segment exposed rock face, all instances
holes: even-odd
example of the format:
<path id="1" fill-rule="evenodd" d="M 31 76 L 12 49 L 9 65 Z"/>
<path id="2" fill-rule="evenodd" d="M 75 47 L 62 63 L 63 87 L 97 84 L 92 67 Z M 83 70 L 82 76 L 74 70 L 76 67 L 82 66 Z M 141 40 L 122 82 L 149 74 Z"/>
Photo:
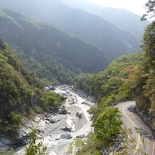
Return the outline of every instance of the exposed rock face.
<path id="1" fill-rule="evenodd" d="M 39 114 L 30 119 L 26 118 L 28 117 L 23 117 L 21 121 L 21 123 L 18 132 L 18 136 L 16 132 L 14 135 L 15 136 L 9 135 L 0 135 L 0 151 L 6 151 L 10 149 L 11 148 L 15 148 L 28 144 L 30 140 L 29 138 L 29 134 L 33 129 L 37 129 L 38 133 L 41 135 L 45 133 L 46 131 L 46 127 L 50 124 L 63 124 L 62 121 L 62 117 L 65 121 L 65 118 L 67 118 L 67 115 L 62 114 L 61 114 L 62 116 L 61 117 L 58 113 L 54 115 L 52 114 L 46 113 L 44 114 Z M 73 131 L 74 129 L 73 123 L 74 125 L 73 119 L 66 119 L 71 121 L 72 126 L 67 127 Z M 68 135 L 64 138 L 66 139 L 70 139 Z M 55 125 L 56 126 L 54 130 L 58 127 Z M 65 129 L 65 124 L 63 126 Z M 68 112 L 64 113 L 66 114 Z M 63 136 L 61 137 L 62 139 L 63 137 Z M 60 120 L 60 123 L 57 122 L 59 122 Z M 65 136 L 67 135 L 63 135 Z"/>
<path id="2" fill-rule="evenodd" d="M 22 137 L 12 136 L 8 136 L 0 135 L 0 151 L 6 151 L 10 149 L 10 148 L 14 148 L 25 145 L 29 142 L 29 137 L 27 136 Z"/>
<path id="3" fill-rule="evenodd" d="M 88 101 L 93 102 L 95 102 L 96 98 L 95 100 L 95 97 L 91 96 L 88 96 L 84 91 L 76 89 L 77 90 L 74 90 L 78 95 L 84 98 Z"/>
<path id="4" fill-rule="evenodd" d="M 18 133 L 14 133 L 14 135 L 10 133 L 10 135 L 0 135 L 0 152 L 1 150 L 6 151 L 10 149 L 10 148 L 14 148 L 25 145 L 30 141 L 29 137 L 29 133 L 34 129 L 36 129 L 39 131 L 37 132 L 43 133 L 45 129 L 46 124 L 50 122 L 53 118 L 52 119 L 52 115 L 48 114 L 39 114 L 34 117 L 35 118 L 29 119 L 27 117 L 23 117 L 21 121 L 21 123 L 19 127 Z"/>
<path id="5" fill-rule="evenodd" d="M 137 107 L 135 111 L 139 116 L 140 117 L 141 117 L 143 121 L 144 121 L 147 126 L 149 126 L 149 128 L 153 131 L 154 137 L 155 135 L 155 124 L 154 126 L 153 122 L 155 119 L 155 114 L 151 113 L 153 114 L 147 115 L 143 113 L 142 113 Z"/>
<path id="6" fill-rule="evenodd" d="M 60 138 L 63 139 L 71 139 L 72 137 L 69 133 L 65 133 L 61 135 Z"/>
<path id="7" fill-rule="evenodd" d="M 21 122 L 17 128 L 13 126 L 12 127 L 10 123 L 9 125 L 11 126 L 9 131 L 5 132 L 7 133 L 2 132 L 4 130 L 1 130 L 0 135 L 0 151 L 3 150 L 5 151 L 11 148 L 14 148 L 25 145 L 29 142 L 29 134 L 33 129 L 37 129 L 40 131 L 44 130 L 45 122 L 42 118 L 44 116 L 40 115 L 36 115 L 32 120 L 30 120 L 26 117 L 21 118 Z M 10 112 L 15 112 L 16 114 L 20 114 L 21 111 L 27 111 L 29 107 L 31 107 L 35 105 L 40 105 L 40 99 L 35 95 L 34 95 L 31 97 L 23 98 L 13 106 L 8 103 L 4 104 L 6 106 L 0 108 L 0 118 L 4 119 L 5 121 L 5 116 L 9 115 Z"/>
<path id="8" fill-rule="evenodd" d="M 66 120 L 65 123 L 65 128 L 71 131 L 75 131 L 74 124 L 74 119 L 69 115 L 68 115 Z"/>
<path id="9" fill-rule="evenodd" d="M 21 146 L 26 145 L 29 141 L 29 132 L 34 129 L 38 129 L 38 136 L 44 138 L 44 143 L 48 148 L 47 152 L 54 155 L 55 153 L 63 155 L 66 150 L 67 147 L 69 147 L 69 143 L 77 136 L 77 138 L 82 138 L 85 136 L 82 134 L 86 134 L 92 129 L 91 126 L 91 121 L 89 121 L 89 114 L 87 114 L 87 110 L 91 107 L 85 104 L 81 104 L 84 100 L 84 99 L 75 94 L 71 91 L 73 93 L 68 93 L 68 97 L 65 101 L 63 105 L 57 109 L 56 108 L 57 113 L 52 110 L 51 113 L 49 113 L 39 114 L 30 119 L 26 117 L 23 117 L 18 132 L 18 136 L 4 136 L 0 135 L 0 152 L 3 148 L 3 150 L 7 150 L 10 148 L 18 148 L 16 149 L 15 150 L 15 154 L 21 155 L 24 151 L 25 150 L 20 150 Z M 81 110 L 82 116 L 80 119 L 76 116 L 77 109 Z M 67 130 L 66 131 L 66 127 L 65 129 L 66 121 L 68 119 L 70 125 Z M 61 114 L 60 115 L 59 110 L 64 110 L 64 108 L 67 113 L 68 114 Z M 72 99 L 74 99 L 74 104 L 71 104 Z M 70 130 L 68 130 L 69 128 L 73 128 Z M 75 132 L 70 132 L 73 131 Z M 68 133 L 70 134 L 65 134 Z"/>
<path id="10" fill-rule="evenodd" d="M 4 150 L 5 151 L 9 149 L 8 145 L 11 145 L 12 144 L 11 140 L 10 140 L 6 138 L 2 138 L 4 137 L 0 138 L 0 150 Z"/>
<path id="11" fill-rule="evenodd" d="M 68 111 L 67 110 L 66 106 L 61 106 L 63 107 L 59 109 L 59 114 L 67 114 Z"/>

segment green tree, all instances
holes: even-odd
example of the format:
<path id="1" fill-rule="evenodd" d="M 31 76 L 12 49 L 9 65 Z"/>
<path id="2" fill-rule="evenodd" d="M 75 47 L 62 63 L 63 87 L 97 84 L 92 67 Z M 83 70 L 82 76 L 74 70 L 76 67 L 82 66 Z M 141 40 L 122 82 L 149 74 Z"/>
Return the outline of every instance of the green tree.
<path id="1" fill-rule="evenodd" d="M 45 145 L 44 147 L 42 142 L 37 142 L 39 143 L 35 142 L 41 138 L 38 138 L 36 134 L 36 130 L 33 130 L 30 134 L 30 143 L 29 143 L 27 147 L 26 145 L 26 155 L 45 155 L 45 152 L 47 148 Z"/>
<path id="2" fill-rule="evenodd" d="M 103 145 L 107 147 L 114 141 L 119 134 L 119 132 L 121 129 L 122 121 L 120 120 L 121 116 L 120 112 L 119 112 L 118 108 L 112 108 L 106 107 L 108 108 L 105 108 L 104 112 L 101 112 L 97 118 L 94 123 L 94 129 L 96 137 L 96 140 L 102 142 L 102 146 Z"/>
<path id="3" fill-rule="evenodd" d="M 148 0 L 147 4 L 146 2 L 145 5 L 146 13 L 142 15 L 144 16 L 141 17 L 141 20 L 145 20 L 149 18 L 153 18 L 155 15 L 155 0 Z"/>
<path id="4" fill-rule="evenodd" d="M 14 154 L 14 150 L 12 149 L 11 149 L 7 151 L 0 150 L 0 155 L 13 155 Z"/>

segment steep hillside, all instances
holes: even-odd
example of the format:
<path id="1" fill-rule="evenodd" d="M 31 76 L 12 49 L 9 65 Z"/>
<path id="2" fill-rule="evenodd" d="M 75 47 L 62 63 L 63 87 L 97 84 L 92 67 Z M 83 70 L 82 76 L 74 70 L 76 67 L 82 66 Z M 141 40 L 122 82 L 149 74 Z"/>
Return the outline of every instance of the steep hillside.
<path id="1" fill-rule="evenodd" d="M 88 95 L 92 96 L 93 95 L 96 99 L 97 107 L 92 107 L 89 111 L 92 116 L 93 124 L 94 128 L 94 132 L 89 138 L 86 145 L 82 144 L 82 148 L 80 154 L 88 154 L 84 152 L 90 152 L 94 154 L 98 151 L 99 155 L 103 147 L 107 148 L 115 148 L 118 143 L 118 138 L 123 139 L 120 137 L 127 137 L 128 132 L 126 129 L 122 132 L 122 123 L 120 118 L 121 116 L 118 109 L 116 108 L 115 104 L 128 100 L 133 100 L 133 97 L 127 84 L 128 78 L 129 77 L 128 70 L 134 66 L 141 66 L 144 59 L 144 52 L 138 52 L 140 53 L 126 55 L 119 58 L 113 61 L 104 71 L 97 74 L 81 74 L 76 77 L 74 81 L 74 87 L 81 90 L 85 91 Z M 120 155 L 123 151 L 123 154 L 128 154 L 130 141 L 126 147 L 122 147 L 121 152 L 116 152 Z M 90 145 L 89 141 L 94 142 L 93 145 Z M 113 153 L 116 149 L 111 149 Z M 106 152 L 104 150 L 103 154 Z M 92 140 L 95 139 L 95 143 L 94 140 Z M 133 137 L 132 140 L 133 142 Z"/>
<path id="2" fill-rule="evenodd" d="M 27 16 L 39 19 L 48 23 L 50 23 L 75 36 L 77 36 L 86 41 L 97 46 L 99 48 L 103 49 L 107 54 L 110 59 L 114 59 L 122 55 L 127 54 L 132 52 L 136 52 L 140 51 L 141 40 L 137 37 L 136 37 L 127 31 L 121 30 L 113 24 L 112 24 L 108 22 L 102 18 L 96 15 L 83 11 L 79 9 L 72 8 L 66 5 L 61 1 L 63 0 L 51 0 L 53 1 L 45 0 L 47 1 L 41 0 L 36 0 L 32 1 L 28 0 L 22 1 L 22 2 L 18 0 L 13 1 L 5 0 L 1 0 L 0 4 L 2 4 L 7 7 L 14 9 L 26 15 Z M 28 7 L 30 6 L 36 6 L 34 7 Z"/>
<path id="3" fill-rule="evenodd" d="M 129 82 L 130 88 L 135 97 L 136 101 L 137 110 L 139 113 L 144 119 L 149 126 L 155 131 L 155 75 L 155 53 L 154 55 L 155 49 L 155 24 L 154 22 L 147 26 L 143 39 L 143 48 L 145 52 L 145 61 L 143 62 L 144 66 L 144 68 L 137 68 L 133 70 L 131 70 L 130 75 L 130 80 Z"/>
<path id="4" fill-rule="evenodd" d="M 154 133 L 155 129 L 155 76 L 155 53 L 154 55 L 155 49 L 155 22 L 154 22 L 147 26 L 143 39 L 143 47 L 144 51 L 133 55 L 133 54 L 121 57 L 113 61 L 104 71 L 97 74 L 81 74 L 76 77 L 73 82 L 75 88 L 85 91 L 88 95 L 96 97 L 96 99 L 100 106 L 107 105 L 112 105 L 117 103 L 121 101 L 132 100 L 136 100 L 136 110 L 137 112 L 151 128 Z"/>
<path id="5" fill-rule="evenodd" d="M 14 110 L 19 103 L 23 98 L 25 101 L 25 103 L 31 102 L 31 97 L 35 95 L 34 87 L 43 88 L 43 86 L 32 73 L 29 72 L 25 69 L 23 67 L 21 63 L 12 51 L 9 49 L 8 44 L 0 39 L 0 80 L 1 78 L 0 85 L 0 118 L 3 117 L 5 117 L 6 113 L 12 111 L 10 110 Z M 22 107 L 17 107 L 20 108 Z"/>
<path id="6" fill-rule="evenodd" d="M 75 89 L 79 89 L 84 91 L 88 96 L 93 96 L 95 97 L 97 102 L 101 104 L 107 104 L 108 106 L 112 104 L 115 104 L 121 101 L 130 100 L 128 99 L 133 99 L 133 97 L 130 91 L 129 87 L 127 83 L 129 74 L 128 70 L 134 66 L 142 66 L 144 59 L 144 52 L 138 52 L 140 53 L 131 54 L 124 56 L 121 57 L 117 59 L 110 63 L 108 67 L 103 71 L 99 73 L 95 74 L 80 74 L 74 78 L 73 82 L 73 86 L 74 84 Z"/>
<path id="7" fill-rule="evenodd" d="M 33 73 L 31 73 L 24 68 L 22 64 L 9 47 L 8 44 L 0 39 L 0 91 L 0 125 L 0 131 L 6 131 L 13 130 L 18 126 L 12 126 L 17 124 L 21 117 L 20 113 L 25 111 L 29 109 L 29 107 L 36 104 L 40 104 L 40 100 L 39 97 L 40 96 L 36 97 L 35 96 L 37 93 L 36 89 L 40 90 L 44 88 L 41 82 L 37 79 Z"/>
<path id="8" fill-rule="evenodd" d="M 21 57 L 26 63 L 28 67 L 35 71 L 40 78 L 45 78 L 49 80 L 53 79 L 57 80 L 54 82 L 69 83 L 74 75 L 81 72 L 97 72 L 104 69 L 108 62 L 103 52 L 92 45 L 84 42 L 78 38 L 72 37 L 62 32 L 56 28 L 50 25 L 39 22 L 33 21 L 18 13 L 7 9 L 1 8 L 0 11 L 0 36 L 10 43 Z"/>
<path id="9" fill-rule="evenodd" d="M 140 39 L 141 41 L 142 39 L 146 25 L 147 25 L 151 22 L 147 21 L 144 22 L 140 21 L 141 16 L 139 15 L 137 15 L 129 11 L 122 9 L 112 8 L 102 7 L 96 4 L 94 4 L 86 0 L 80 0 L 76 1 L 70 0 L 63 0 L 66 4 L 72 7 L 76 8 L 81 9 L 90 13 L 97 15 L 101 17 L 107 21 L 108 21 L 118 27 L 120 29 L 129 32 Z"/>
<path id="10" fill-rule="evenodd" d="M 44 112 L 48 113 L 56 112 L 61 106 L 65 98 L 54 92 L 44 89 L 43 85 L 39 79 L 32 73 L 25 68 L 23 66 L 21 62 L 17 57 L 14 52 L 10 49 L 7 43 L 0 39 L 0 154 L 13 154 L 11 153 L 3 153 L 10 149 L 25 145 L 28 143 L 28 134 L 35 126 L 31 125 L 31 127 L 26 125 L 31 120 L 38 114 L 44 114 Z"/>

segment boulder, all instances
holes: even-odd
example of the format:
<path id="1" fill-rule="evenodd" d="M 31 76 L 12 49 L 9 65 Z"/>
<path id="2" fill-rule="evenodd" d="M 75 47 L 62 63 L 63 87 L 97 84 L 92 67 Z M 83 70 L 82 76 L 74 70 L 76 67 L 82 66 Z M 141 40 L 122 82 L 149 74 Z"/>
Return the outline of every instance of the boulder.
<path id="1" fill-rule="evenodd" d="M 82 135 L 77 135 L 76 138 L 84 138 L 85 136 L 85 134 L 80 134 Z"/>
<path id="2" fill-rule="evenodd" d="M 55 123 L 59 121 L 61 121 L 55 117 L 53 118 L 51 118 L 50 123 Z"/>
<path id="3" fill-rule="evenodd" d="M 75 131 L 74 126 L 74 122 L 73 118 L 69 115 L 68 115 L 66 120 L 65 121 L 65 128 L 71 131 Z"/>
<path id="4" fill-rule="evenodd" d="M 59 109 L 59 114 L 67 114 L 68 112 L 66 107 L 65 106 L 61 106 L 63 107 Z"/>
<path id="5" fill-rule="evenodd" d="M 60 138 L 63 139 L 71 139 L 72 137 L 69 133 L 65 133 L 61 135 Z"/>

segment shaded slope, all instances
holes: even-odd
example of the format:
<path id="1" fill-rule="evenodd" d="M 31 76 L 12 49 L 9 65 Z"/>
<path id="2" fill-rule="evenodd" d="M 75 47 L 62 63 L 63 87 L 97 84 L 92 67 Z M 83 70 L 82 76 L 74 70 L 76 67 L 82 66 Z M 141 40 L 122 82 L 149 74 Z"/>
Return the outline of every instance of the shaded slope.
<path id="1" fill-rule="evenodd" d="M 0 39 L 0 142 L 1 140 L 0 147 L 0 154 L 3 154 L 3 151 L 7 149 L 16 147 L 27 143 L 27 139 L 26 142 L 24 136 L 28 136 L 27 130 L 26 132 L 20 132 L 20 128 L 24 122 L 21 124 L 22 118 L 29 117 L 25 120 L 31 119 L 38 113 L 51 112 L 59 107 L 63 102 L 65 98 L 54 92 L 49 91 L 44 88 L 43 84 L 33 73 L 29 71 L 24 67 L 22 63 L 15 54 L 9 47 L 7 43 Z M 5 138 L 9 136 L 9 144 Z M 28 133 L 33 127 L 32 126 L 28 129 Z"/>
<path id="2" fill-rule="evenodd" d="M 21 117 L 20 114 L 21 111 L 27 109 L 31 106 L 35 104 L 39 104 L 40 100 L 39 99 L 34 97 L 36 93 L 35 88 L 39 89 L 38 90 L 43 88 L 43 86 L 41 82 L 35 77 L 33 73 L 31 73 L 24 68 L 22 64 L 19 60 L 15 55 L 13 51 L 9 48 L 8 44 L 0 39 L 0 131 L 6 131 L 13 130 L 18 126 L 16 126 Z"/>
<path id="3" fill-rule="evenodd" d="M 87 44 L 80 40 L 74 37 L 67 35 L 56 28 L 50 25 L 39 22 L 34 21 L 29 19 L 18 13 L 7 9 L 1 8 L 0 21 L 0 36 L 13 45 L 18 53 L 20 53 L 27 62 L 28 66 L 39 74 L 42 79 L 45 75 L 49 80 L 52 76 L 56 76 L 56 80 L 60 82 L 69 82 L 75 73 L 76 74 L 82 72 L 97 72 L 104 69 L 108 62 L 104 55 L 103 51 L 99 50 L 94 46 L 88 43 Z M 33 64 L 33 67 L 31 64 L 31 60 Z"/>
<path id="4" fill-rule="evenodd" d="M 119 28 L 100 17 L 96 15 L 91 14 L 81 10 L 72 8 L 66 5 L 60 0 L 51 0 L 53 1 L 45 0 L 47 1 L 40 0 L 36 0 L 32 1 L 28 0 L 24 1 L 15 0 L 14 2 L 10 2 L 9 0 L 2 0 L 0 3 L 6 6 L 21 12 L 30 17 L 36 18 L 45 21 L 54 25 L 73 35 L 75 35 L 92 44 L 93 44 L 102 49 L 106 52 L 110 59 L 114 59 L 122 55 L 132 52 L 136 52 L 141 50 L 140 47 L 141 42 L 139 38 L 137 38 L 130 33 L 126 31 L 120 30 Z M 36 6 L 34 7 L 28 7 L 30 6 Z"/>
<path id="5" fill-rule="evenodd" d="M 90 13 L 97 15 L 101 17 L 107 21 L 108 21 L 118 27 L 120 29 L 129 32 L 140 39 L 141 41 L 144 31 L 145 27 L 150 23 L 149 21 L 145 21 L 145 22 L 140 21 L 141 16 L 133 13 L 124 9 L 113 8 L 103 7 L 96 4 L 94 4 L 86 0 L 80 0 L 76 1 L 70 0 L 63 0 L 66 4 L 72 7 L 76 8 L 81 9 Z"/>
<path id="6" fill-rule="evenodd" d="M 73 81 L 74 87 L 78 89 L 83 90 L 89 96 L 94 96 L 100 103 L 100 99 L 106 103 L 111 104 L 117 103 L 121 101 L 124 101 L 129 99 L 133 99 L 133 97 L 130 92 L 128 87 L 126 84 L 129 74 L 127 71 L 128 69 L 126 68 L 129 68 L 133 66 L 142 66 L 144 61 L 144 52 L 137 52 L 139 53 L 129 54 L 121 57 L 111 62 L 105 70 L 96 74 L 81 74 L 77 75 Z"/>

